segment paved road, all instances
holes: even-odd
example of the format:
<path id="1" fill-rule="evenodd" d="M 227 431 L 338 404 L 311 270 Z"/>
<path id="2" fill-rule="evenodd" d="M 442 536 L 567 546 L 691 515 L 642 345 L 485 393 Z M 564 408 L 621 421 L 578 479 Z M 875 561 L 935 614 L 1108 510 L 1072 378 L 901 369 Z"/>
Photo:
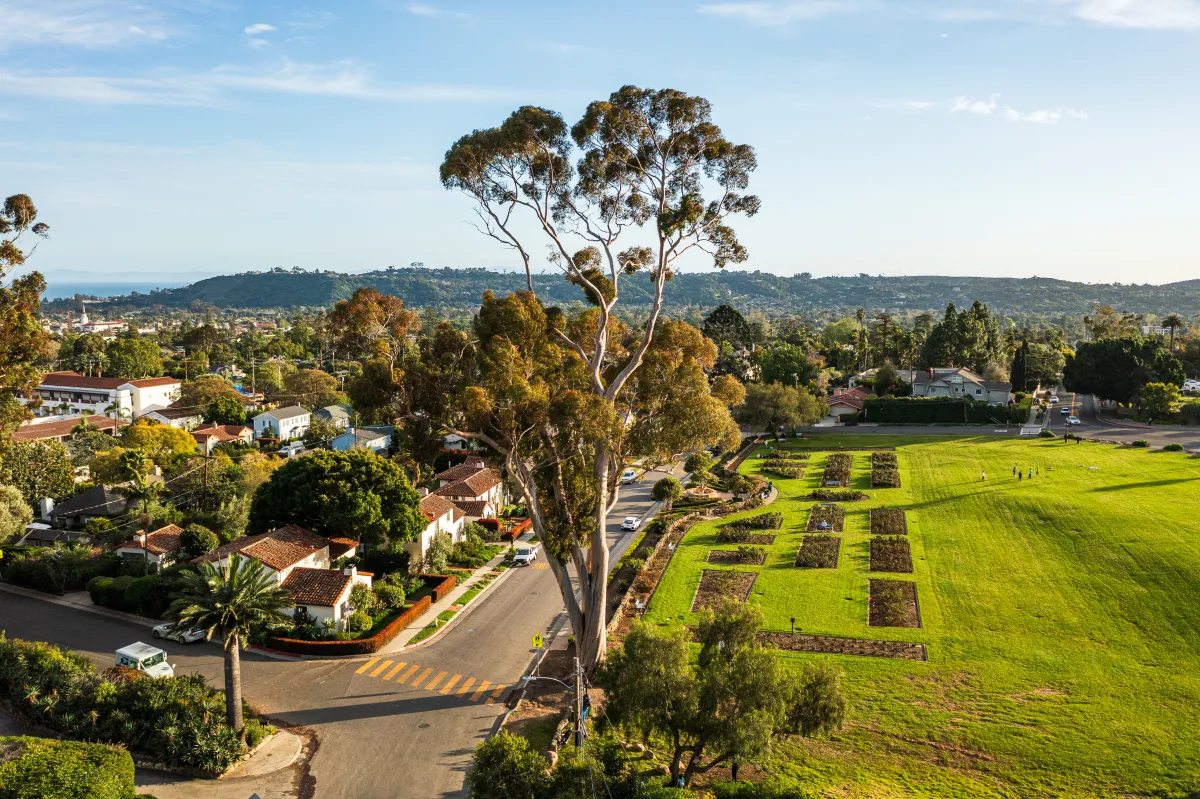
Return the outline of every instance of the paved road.
<path id="1" fill-rule="evenodd" d="M 1059 387 L 1056 392 L 1060 399 L 1060 406 L 1070 407 L 1082 423 L 1069 428 L 1070 432 L 1088 438 L 1099 438 L 1127 443 L 1140 439 L 1149 441 L 1153 447 L 1160 448 L 1171 443 L 1177 443 L 1192 451 L 1200 451 L 1200 431 L 1193 427 L 1176 425 L 1145 426 L 1140 423 L 1122 420 L 1120 425 L 1098 414 L 1096 397 L 1089 395 L 1078 395 Z M 1060 435 L 1068 429 L 1063 417 L 1057 409 L 1051 409 L 1051 429 Z"/>
<path id="2" fill-rule="evenodd" d="M 564 608 L 550 570 L 546 568 L 517 568 L 446 635 L 430 645 L 383 659 L 283 662 L 248 653 L 242 660 L 245 698 L 273 718 L 318 730 L 320 745 L 311 767 L 318 797 L 369 799 L 376 797 L 448 797 L 460 795 L 463 775 L 475 746 L 495 728 L 508 695 L 533 660 L 532 634 L 549 631 Z M 136 640 L 149 640 L 147 628 L 8 593 L 0 593 L 0 625 L 10 636 L 50 641 L 88 654 L 103 666 L 111 665 L 114 649 Z M 615 563 L 633 536 L 618 529 L 623 516 L 645 514 L 651 507 L 650 489 L 661 474 L 652 473 L 643 481 L 623 488 L 607 531 Z M 199 673 L 218 686 L 222 679 L 221 649 L 215 644 L 164 645 L 178 673 Z M 157 775 L 139 773 L 139 785 L 150 786 L 159 797 L 207 795 L 202 788 L 176 785 L 161 789 Z M 283 774 L 261 780 L 261 787 L 273 795 L 289 796 L 291 776 Z"/>

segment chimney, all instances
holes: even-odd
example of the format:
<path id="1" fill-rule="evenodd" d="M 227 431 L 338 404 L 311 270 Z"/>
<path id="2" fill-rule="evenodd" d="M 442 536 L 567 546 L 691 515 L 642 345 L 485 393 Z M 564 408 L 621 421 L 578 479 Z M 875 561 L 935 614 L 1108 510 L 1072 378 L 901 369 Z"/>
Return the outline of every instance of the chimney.
<path id="1" fill-rule="evenodd" d="M 138 530 L 134 537 L 138 544 L 145 548 L 147 542 L 148 536 L 144 530 Z"/>
<path id="2" fill-rule="evenodd" d="M 40 518 L 44 520 L 49 520 L 55 505 L 54 499 L 50 497 L 45 497 L 39 500 L 40 514 Z"/>
<path id="3" fill-rule="evenodd" d="M 429 495 L 429 489 L 426 487 L 420 487 L 418 491 L 419 496 L 423 498 Z"/>
<path id="4" fill-rule="evenodd" d="M 344 574 L 349 576 L 353 581 L 357 574 L 357 569 L 355 565 L 349 565 L 344 568 Z"/>

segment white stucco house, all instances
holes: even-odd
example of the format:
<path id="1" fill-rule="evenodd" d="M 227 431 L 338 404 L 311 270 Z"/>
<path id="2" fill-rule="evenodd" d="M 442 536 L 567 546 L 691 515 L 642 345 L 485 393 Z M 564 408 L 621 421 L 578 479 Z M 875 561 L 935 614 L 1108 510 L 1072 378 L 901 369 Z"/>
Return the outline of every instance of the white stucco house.
<path id="1" fill-rule="evenodd" d="M 348 598 L 354 584 L 361 583 L 371 588 L 373 575 L 350 566 L 340 570 L 330 568 L 331 540 L 292 523 L 268 533 L 237 539 L 194 561 L 223 564 L 236 554 L 257 561 L 273 582 L 290 596 L 294 604 L 288 615 L 293 615 L 301 609 L 319 623 L 331 618 L 339 629 L 349 612 Z"/>
<path id="2" fill-rule="evenodd" d="M 465 538 L 466 514 L 451 501 L 435 494 L 429 494 L 421 499 L 420 504 L 421 513 L 427 522 L 427 526 L 416 540 L 405 544 L 405 549 L 410 557 L 410 562 L 414 567 L 422 562 L 430 545 L 437 534 L 444 532 L 451 536 L 452 541 L 456 543 Z"/>
<path id="3" fill-rule="evenodd" d="M 289 406 L 264 412 L 252 419 L 255 438 L 260 438 L 267 434 L 268 429 L 272 430 L 281 442 L 301 437 L 306 433 L 311 422 L 311 412 L 300 406 Z"/>
<path id="4" fill-rule="evenodd" d="M 484 467 L 473 469 L 471 474 L 444 485 L 433 491 L 434 495 L 447 498 L 465 513 L 467 521 L 473 521 L 480 518 L 495 518 L 508 501 L 503 479 L 498 470 Z"/>
<path id="5" fill-rule="evenodd" d="M 176 525 L 170 524 L 150 532 L 139 531 L 130 539 L 123 543 L 114 551 L 123 558 L 134 559 L 144 559 L 155 571 L 159 571 L 179 557 L 182 550 L 182 529 Z"/>
<path id="6" fill-rule="evenodd" d="M 116 418 L 137 418 L 155 410 L 166 407 L 177 399 L 182 385 L 177 378 L 163 377 L 134 380 L 87 376 L 71 371 L 46 373 L 33 394 L 43 402 L 37 412 L 40 416 L 58 412 L 65 406 L 68 413 L 77 414 L 86 410 L 98 415 L 110 415 Z M 21 397 L 20 402 L 28 405 L 30 398 Z"/>

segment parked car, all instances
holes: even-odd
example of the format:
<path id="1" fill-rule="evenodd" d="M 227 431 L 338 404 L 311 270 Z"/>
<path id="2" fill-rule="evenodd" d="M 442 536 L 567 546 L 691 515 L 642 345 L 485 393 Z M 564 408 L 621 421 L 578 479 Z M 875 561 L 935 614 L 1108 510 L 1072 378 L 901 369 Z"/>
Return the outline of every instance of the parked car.
<path id="1" fill-rule="evenodd" d="M 1066 421 L 1066 424 L 1071 426 L 1080 425 L 1081 421 L 1078 417 L 1074 416 L 1069 416 Z"/>
<path id="2" fill-rule="evenodd" d="M 621 525 L 621 530 L 632 531 L 637 530 L 641 523 L 641 518 L 631 516 L 624 519 Z"/>
<path id="3" fill-rule="evenodd" d="M 176 630 L 173 624 L 168 622 L 154 627 L 152 633 L 155 639 L 165 639 L 174 641 L 180 643 L 190 643 L 206 639 L 205 631 L 195 627 L 184 630 Z"/>
<path id="4" fill-rule="evenodd" d="M 1200 392 L 1200 380 L 1188 379 L 1183 384 L 1182 390 L 1187 393 L 1196 393 Z"/>
<path id="5" fill-rule="evenodd" d="M 165 651 L 139 641 L 117 650 L 115 658 L 116 665 L 136 670 L 154 678 L 169 677 L 175 677 L 173 666 L 167 662 L 167 655 Z"/>
<path id="6" fill-rule="evenodd" d="M 291 458 L 296 456 L 305 451 L 305 444 L 301 441 L 293 441 L 281 446 L 278 451 L 278 454 L 286 458 Z"/>
<path id="7" fill-rule="evenodd" d="M 532 564 L 537 557 L 539 548 L 537 545 L 526 546 L 518 547 L 513 559 L 514 565 L 524 565 L 528 566 Z"/>

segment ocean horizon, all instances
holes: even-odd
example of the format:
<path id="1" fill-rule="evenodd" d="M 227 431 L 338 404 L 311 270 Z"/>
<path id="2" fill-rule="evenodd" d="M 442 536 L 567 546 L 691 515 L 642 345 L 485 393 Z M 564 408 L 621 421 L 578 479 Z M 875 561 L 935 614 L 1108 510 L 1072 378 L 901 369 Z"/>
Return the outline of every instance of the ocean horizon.
<path id="1" fill-rule="evenodd" d="M 169 285 L 164 285 L 146 281 L 134 282 L 93 282 L 57 281 L 50 279 L 47 283 L 47 288 L 43 295 L 43 300 L 52 300 L 68 298 L 78 295 L 93 296 L 103 298 L 127 295 L 134 291 L 141 293 L 148 293 L 155 289 L 162 288 L 172 288 L 183 285 L 183 282 Z"/>

